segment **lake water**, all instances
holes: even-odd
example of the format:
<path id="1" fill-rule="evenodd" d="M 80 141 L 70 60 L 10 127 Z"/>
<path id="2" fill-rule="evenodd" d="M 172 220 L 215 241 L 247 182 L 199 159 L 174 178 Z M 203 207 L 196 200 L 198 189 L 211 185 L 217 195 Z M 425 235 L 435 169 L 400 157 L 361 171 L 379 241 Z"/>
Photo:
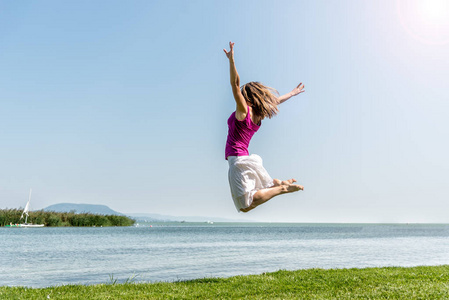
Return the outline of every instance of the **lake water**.
<path id="1" fill-rule="evenodd" d="M 449 264 L 449 225 L 430 225 L 318 224 L 217 223 L 213 224 L 178 223 L 174 224 L 153 224 L 153 226 L 88 228 L 0 228 L 0 285 L 40 287 L 69 284 L 84 284 L 109 283 L 111 276 L 120 283 L 136 275 L 135 281 L 172 281 L 208 277 L 224 277 L 243 274 L 257 274 L 285 269 L 290 270 L 310 268 L 336 268 L 433 265 Z"/>

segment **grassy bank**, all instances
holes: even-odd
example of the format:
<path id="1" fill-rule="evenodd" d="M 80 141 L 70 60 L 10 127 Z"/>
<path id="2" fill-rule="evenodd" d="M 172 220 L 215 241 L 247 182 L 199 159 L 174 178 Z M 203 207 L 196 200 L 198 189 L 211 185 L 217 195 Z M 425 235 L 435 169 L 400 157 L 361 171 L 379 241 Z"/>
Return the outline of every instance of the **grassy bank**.
<path id="1" fill-rule="evenodd" d="M 74 212 L 56 212 L 39 210 L 41 211 L 35 211 L 29 212 L 28 222 L 31 222 L 35 224 L 43 224 L 50 227 L 73 226 L 81 227 L 85 226 L 89 227 L 94 226 L 132 226 L 136 221 L 125 216 L 111 215 L 103 215 L 87 213 L 82 213 L 78 214 Z M 2 226 L 24 222 L 24 219 L 20 219 L 22 213 L 22 209 L 0 209 L 0 226 Z"/>
<path id="2" fill-rule="evenodd" d="M 449 299 L 449 266 L 444 266 L 403 268 L 396 267 L 357 269 L 337 269 L 333 270 L 313 269 L 293 271 L 281 271 L 259 275 L 239 276 L 228 278 L 214 278 L 166 283 L 144 283 L 104 284 L 88 286 L 78 285 L 71 285 L 38 289 L 32 289 L 20 287 L 0 287 L 0 299 L 238 299 L 242 298 L 251 299 L 416 299 Z"/>

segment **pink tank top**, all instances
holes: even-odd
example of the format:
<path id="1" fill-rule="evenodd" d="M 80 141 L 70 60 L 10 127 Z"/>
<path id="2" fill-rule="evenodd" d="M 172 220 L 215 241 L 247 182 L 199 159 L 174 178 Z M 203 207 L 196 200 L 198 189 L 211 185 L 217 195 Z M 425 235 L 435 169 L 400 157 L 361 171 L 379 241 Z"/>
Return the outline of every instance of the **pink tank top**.
<path id="1" fill-rule="evenodd" d="M 237 120 L 235 116 L 235 112 L 232 113 L 227 122 L 228 126 L 228 133 L 225 152 L 225 156 L 226 160 L 229 156 L 242 156 L 249 155 L 248 148 L 251 139 L 255 133 L 259 129 L 261 125 L 256 125 L 251 119 L 250 111 L 248 108 L 248 112 L 245 119 L 241 121 Z"/>

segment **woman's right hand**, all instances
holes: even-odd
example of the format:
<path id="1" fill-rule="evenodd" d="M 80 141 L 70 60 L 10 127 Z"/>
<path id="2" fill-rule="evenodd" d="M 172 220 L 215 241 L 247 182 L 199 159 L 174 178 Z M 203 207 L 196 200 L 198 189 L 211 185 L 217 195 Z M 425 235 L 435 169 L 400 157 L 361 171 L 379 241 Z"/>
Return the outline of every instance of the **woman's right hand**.
<path id="1" fill-rule="evenodd" d="M 233 58 L 234 54 L 234 52 L 233 48 L 235 43 L 232 43 L 231 41 L 229 42 L 230 50 L 229 52 L 224 49 L 223 50 L 225 53 L 228 59 L 229 59 Z"/>
<path id="2" fill-rule="evenodd" d="M 305 88 L 304 84 L 300 83 L 297 87 L 293 89 L 291 93 L 292 93 L 292 96 L 295 96 L 301 93 L 305 92 L 304 89 Z"/>

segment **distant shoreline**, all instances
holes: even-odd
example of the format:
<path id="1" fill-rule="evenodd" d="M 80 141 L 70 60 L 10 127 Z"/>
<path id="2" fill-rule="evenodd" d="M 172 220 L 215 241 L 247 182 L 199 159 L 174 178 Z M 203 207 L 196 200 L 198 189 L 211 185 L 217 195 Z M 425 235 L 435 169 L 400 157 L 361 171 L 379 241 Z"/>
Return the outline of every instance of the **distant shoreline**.
<path id="1" fill-rule="evenodd" d="M 92 227 L 127 226 L 135 225 L 135 220 L 125 216 L 111 215 L 107 215 L 87 213 L 63 212 L 46 211 L 42 210 L 38 211 L 29 211 L 29 223 L 38 224 L 42 224 L 46 227 Z M 21 219 L 22 211 L 19 209 L 0 209 L 0 227 L 16 227 L 11 225 L 23 223 L 23 219 Z"/>
<path id="2" fill-rule="evenodd" d="M 449 297 L 449 290 L 447 286 L 449 279 L 449 264 L 439 266 L 399 267 L 336 269 L 310 269 L 291 271 L 280 271 L 258 275 L 237 276 L 226 278 L 207 278 L 174 282 L 136 283 L 132 277 L 122 283 L 117 282 L 112 276 L 109 283 L 90 285 L 69 285 L 41 288 L 13 287 L 0 286 L 0 296 L 10 299 L 22 298 L 31 299 L 36 298 L 43 299 L 47 298 L 51 299 L 84 298 L 101 299 L 112 298 L 151 299 L 174 298 L 192 299 L 237 298 L 263 299 L 276 298 L 290 299 L 295 298 L 308 299 L 312 298 L 335 299 L 369 298 L 374 299 L 398 298 L 405 299 L 439 299 Z"/>

